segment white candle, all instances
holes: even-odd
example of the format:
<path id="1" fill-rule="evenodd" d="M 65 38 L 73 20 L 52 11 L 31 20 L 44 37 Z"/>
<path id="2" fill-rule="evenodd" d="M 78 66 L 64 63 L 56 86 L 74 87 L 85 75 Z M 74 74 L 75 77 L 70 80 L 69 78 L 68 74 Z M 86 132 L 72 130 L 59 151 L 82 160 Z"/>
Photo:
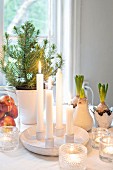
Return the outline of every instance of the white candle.
<path id="1" fill-rule="evenodd" d="M 63 96 L 62 81 L 62 74 L 61 69 L 58 69 L 57 73 L 56 74 L 56 129 L 61 129 L 63 125 L 63 108 L 62 104 L 63 100 Z"/>
<path id="2" fill-rule="evenodd" d="M 45 101 L 46 99 L 46 133 L 45 137 L 46 139 L 53 138 L 53 90 L 51 88 L 52 84 L 51 86 L 51 82 L 48 82 L 49 86 L 49 89 L 46 90 Z M 51 81 L 51 79 L 48 80 Z"/>
<path id="3" fill-rule="evenodd" d="M 73 134 L 73 106 L 72 105 L 68 105 L 66 111 L 66 134 L 69 135 Z"/>
<path id="4" fill-rule="evenodd" d="M 36 80 L 37 94 L 37 132 L 43 132 L 44 130 L 44 126 L 43 115 L 44 101 L 43 96 L 44 98 L 43 91 L 43 74 L 41 74 L 41 64 L 39 61 L 39 74 L 36 75 Z"/>
<path id="5" fill-rule="evenodd" d="M 109 154 L 113 154 L 113 146 L 107 146 L 109 147 L 105 147 L 103 150 L 104 153 Z"/>

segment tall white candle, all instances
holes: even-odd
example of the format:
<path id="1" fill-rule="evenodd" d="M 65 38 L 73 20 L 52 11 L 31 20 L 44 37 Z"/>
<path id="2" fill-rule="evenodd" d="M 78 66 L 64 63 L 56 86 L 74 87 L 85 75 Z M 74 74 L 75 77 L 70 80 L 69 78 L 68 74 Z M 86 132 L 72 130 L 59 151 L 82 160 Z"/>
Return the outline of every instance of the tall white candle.
<path id="1" fill-rule="evenodd" d="M 41 74 L 41 62 L 39 62 L 39 66 L 38 71 L 40 73 L 36 75 L 36 80 L 37 94 L 37 132 L 43 132 L 44 130 L 44 126 L 43 113 L 44 109 L 43 111 L 44 105 L 44 101 L 43 96 L 44 98 L 43 91 L 43 74 Z"/>
<path id="2" fill-rule="evenodd" d="M 46 90 L 45 101 L 46 99 L 46 133 L 45 137 L 46 139 L 53 138 L 53 90 L 51 89 L 51 85 L 52 86 L 50 81 L 52 80 L 50 78 L 48 84 L 49 85 L 49 89 Z"/>
<path id="3" fill-rule="evenodd" d="M 62 74 L 61 69 L 58 69 L 56 75 L 56 129 L 61 129 L 63 125 L 63 108 L 62 104 L 63 100 L 63 96 L 62 81 L 62 76 L 63 78 Z"/>
<path id="4" fill-rule="evenodd" d="M 72 105 L 68 105 L 66 109 L 66 134 L 69 135 L 73 134 L 73 106 Z"/>

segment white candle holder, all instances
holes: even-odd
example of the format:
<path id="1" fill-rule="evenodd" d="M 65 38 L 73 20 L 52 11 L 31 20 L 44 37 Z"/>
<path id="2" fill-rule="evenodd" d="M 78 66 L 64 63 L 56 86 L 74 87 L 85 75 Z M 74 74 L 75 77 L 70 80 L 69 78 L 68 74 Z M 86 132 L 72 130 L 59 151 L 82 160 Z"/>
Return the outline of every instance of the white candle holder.
<path id="1" fill-rule="evenodd" d="M 65 143 L 74 143 L 74 134 L 65 134 Z"/>
<path id="2" fill-rule="evenodd" d="M 54 138 L 47 138 L 49 139 L 45 139 L 45 147 L 48 148 L 53 148 L 54 146 Z"/>
<path id="3" fill-rule="evenodd" d="M 39 140 L 43 140 L 45 137 L 45 132 L 44 131 L 42 132 L 36 132 L 36 139 Z"/>
<path id="4" fill-rule="evenodd" d="M 100 139 L 99 152 L 99 156 L 102 161 L 107 162 L 113 162 L 113 136 L 105 136 Z"/>
<path id="5" fill-rule="evenodd" d="M 62 126 L 62 128 L 58 129 L 55 127 L 55 136 L 60 137 L 64 136 L 65 132 L 65 126 Z"/>
<path id="6" fill-rule="evenodd" d="M 59 151 L 59 160 L 60 168 L 63 170 L 85 170 L 86 168 L 87 151 L 87 148 L 84 146 L 80 144 L 74 144 L 76 143 L 70 144 L 72 143 L 66 143 L 68 144 L 64 144 L 60 146 Z"/>
<path id="7" fill-rule="evenodd" d="M 32 152 L 42 155 L 53 156 L 58 156 L 59 154 L 59 147 L 63 144 L 65 143 L 65 135 L 61 137 L 58 137 L 53 133 L 53 137 L 49 138 L 48 136 L 48 139 L 45 133 L 44 134 L 44 139 L 42 140 L 37 140 L 36 134 L 37 132 L 37 125 L 35 125 L 23 131 L 20 136 L 20 139 L 25 148 Z M 76 126 L 74 126 L 74 143 L 77 143 L 85 145 L 87 144 L 89 140 L 89 136 L 88 132 L 81 128 Z M 53 127 L 53 131 L 54 133 L 55 131 L 55 124 Z M 66 126 L 64 125 L 63 125 L 64 127 Z M 44 130 L 45 132 L 45 129 Z"/>

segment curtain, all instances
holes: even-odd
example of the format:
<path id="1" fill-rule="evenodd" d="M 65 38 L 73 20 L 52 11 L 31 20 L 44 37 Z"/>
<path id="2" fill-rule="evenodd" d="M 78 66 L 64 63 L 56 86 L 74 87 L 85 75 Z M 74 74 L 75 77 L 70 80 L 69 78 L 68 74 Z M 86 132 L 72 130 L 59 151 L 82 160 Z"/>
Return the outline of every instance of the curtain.
<path id="1" fill-rule="evenodd" d="M 72 98 L 75 94 L 75 85 L 74 78 L 76 74 L 80 74 L 80 15 L 81 9 L 80 11 L 81 5 L 81 0 L 58 0 L 57 3 L 57 38 L 56 42 L 57 42 L 58 51 L 62 53 L 64 61 L 63 74 L 63 90 L 64 88 L 63 95 L 63 100 L 66 104 L 69 100 L 69 96 Z"/>

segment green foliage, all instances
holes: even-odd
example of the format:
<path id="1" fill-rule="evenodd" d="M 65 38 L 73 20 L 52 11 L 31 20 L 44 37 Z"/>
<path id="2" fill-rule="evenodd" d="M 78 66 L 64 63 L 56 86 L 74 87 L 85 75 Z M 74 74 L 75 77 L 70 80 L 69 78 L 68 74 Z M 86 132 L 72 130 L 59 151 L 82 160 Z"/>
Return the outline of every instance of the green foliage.
<path id="1" fill-rule="evenodd" d="M 4 47 L 3 45 L 4 57 L 0 62 L 2 71 L 5 73 L 7 81 L 8 81 L 9 85 L 16 86 L 14 87 L 20 88 L 21 86 L 24 88 L 32 89 L 36 87 L 36 75 L 38 72 L 38 62 L 41 61 L 42 68 L 42 72 L 44 75 L 44 80 L 46 81 L 50 75 L 56 76 L 55 75 L 58 68 L 62 68 L 63 64 L 63 60 L 61 55 L 60 54 L 56 54 L 56 46 L 53 44 L 49 46 L 49 44 L 48 40 L 43 40 L 43 45 L 41 46 L 38 40 L 39 33 L 40 33 L 38 29 L 36 32 L 34 25 L 30 22 L 28 21 L 19 27 L 14 26 L 14 30 L 17 37 L 18 37 L 17 44 L 11 44 L 9 36 L 6 32 L 5 37 L 6 41 Z"/>
<path id="2" fill-rule="evenodd" d="M 76 75 L 75 78 L 76 91 L 76 95 L 79 96 L 80 96 L 80 93 L 84 79 L 84 76 L 82 75 Z"/>
<path id="3" fill-rule="evenodd" d="M 81 88 L 80 95 L 81 100 L 82 99 L 86 97 L 85 94 L 85 92 L 83 88 Z"/>
<path id="4" fill-rule="evenodd" d="M 108 89 L 108 82 L 106 85 L 104 84 L 99 83 L 98 85 L 99 95 L 101 104 L 103 102 L 105 102 L 106 97 Z"/>

